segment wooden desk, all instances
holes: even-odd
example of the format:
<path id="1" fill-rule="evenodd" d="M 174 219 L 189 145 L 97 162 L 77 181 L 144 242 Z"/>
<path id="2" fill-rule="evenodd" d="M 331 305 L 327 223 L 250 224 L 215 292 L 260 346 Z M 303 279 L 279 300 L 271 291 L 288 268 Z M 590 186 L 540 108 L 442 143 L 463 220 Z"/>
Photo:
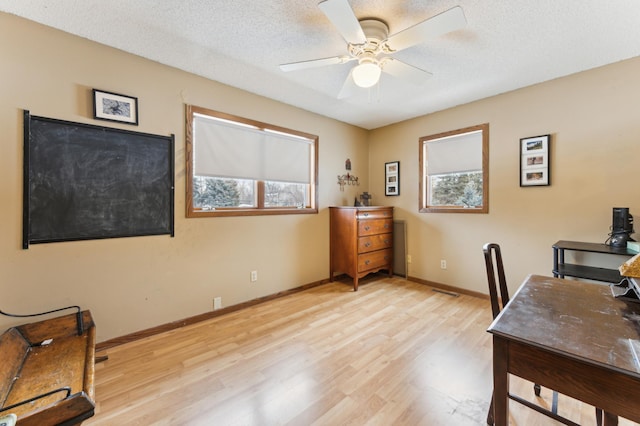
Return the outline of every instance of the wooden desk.
<path id="1" fill-rule="evenodd" d="M 627 303 L 613 298 L 609 286 L 533 275 L 527 278 L 515 295 L 488 329 L 493 336 L 494 411 L 495 425 L 502 426 L 508 424 L 508 409 L 509 373 L 538 384 L 636 422 L 640 422 L 640 367 L 632 345 L 640 341 L 640 304 Z M 605 417 L 605 425 L 613 419 Z"/>

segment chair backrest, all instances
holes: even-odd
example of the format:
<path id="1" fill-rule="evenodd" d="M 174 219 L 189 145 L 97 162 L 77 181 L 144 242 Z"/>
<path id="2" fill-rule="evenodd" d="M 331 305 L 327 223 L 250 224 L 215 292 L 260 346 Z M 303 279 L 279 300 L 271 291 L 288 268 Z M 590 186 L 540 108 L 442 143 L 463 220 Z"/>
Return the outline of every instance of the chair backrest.
<path id="1" fill-rule="evenodd" d="M 491 302 L 493 317 L 495 319 L 502 309 L 509 301 L 509 296 L 505 276 L 503 263 L 501 253 L 500 246 L 495 243 L 486 243 L 483 247 L 484 256 L 487 273 L 487 277 Z M 496 283 L 496 272 L 498 279 L 498 283 Z M 499 287 L 500 295 L 498 295 L 498 289 Z"/>

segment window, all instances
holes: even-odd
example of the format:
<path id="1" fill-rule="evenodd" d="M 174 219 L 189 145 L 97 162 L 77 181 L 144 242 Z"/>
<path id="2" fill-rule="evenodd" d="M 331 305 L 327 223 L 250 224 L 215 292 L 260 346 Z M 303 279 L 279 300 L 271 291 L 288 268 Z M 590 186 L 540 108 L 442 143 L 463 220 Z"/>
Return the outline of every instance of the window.
<path id="1" fill-rule="evenodd" d="M 187 217 L 317 213 L 317 165 L 318 137 L 316 136 L 194 106 L 187 106 L 187 135 L 186 139 L 187 165 Z"/>
<path id="2" fill-rule="evenodd" d="M 488 170 L 489 124 L 480 125 L 439 134 L 422 137 L 419 142 L 420 154 L 420 212 L 443 212 L 488 213 Z"/>

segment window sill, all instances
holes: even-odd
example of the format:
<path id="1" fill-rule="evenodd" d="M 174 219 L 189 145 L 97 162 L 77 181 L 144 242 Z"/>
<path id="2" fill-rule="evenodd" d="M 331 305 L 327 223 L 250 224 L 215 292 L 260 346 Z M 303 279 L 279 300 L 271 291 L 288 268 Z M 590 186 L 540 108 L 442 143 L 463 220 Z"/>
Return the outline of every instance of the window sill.
<path id="1" fill-rule="evenodd" d="M 451 206 L 445 206 L 443 207 L 430 207 L 422 208 L 418 211 L 421 213 L 479 213 L 484 214 L 488 213 L 488 206 L 486 206 L 475 208 L 471 208 Z"/>
<path id="2" fill-rule="evenodd" d="M 243 209 L 221 208 L 223 209 L 199 210 L 195 210 L 187 211 L 186 218 L 219 217 L 242 216 L 284 215 L 305 214 L 317 214 L 319 209 L 313 208 L 306 208 L 302 209 L 296 208 L 281 208 L 259 209 Z"/>

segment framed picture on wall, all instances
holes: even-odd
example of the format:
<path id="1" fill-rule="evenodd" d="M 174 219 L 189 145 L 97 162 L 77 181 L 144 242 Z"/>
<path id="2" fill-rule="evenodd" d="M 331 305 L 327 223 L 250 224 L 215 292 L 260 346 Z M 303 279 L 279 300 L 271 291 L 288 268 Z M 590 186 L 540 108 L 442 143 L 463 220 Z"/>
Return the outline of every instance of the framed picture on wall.
<path id="1" fill-rule="evenodd" d="M 138 102 L 137 98 L 109 92 L 93 89 L 93 96 L 94 118 L 102 120 L 121 122 L 136 125 L 138 125 Z"/>
<path id="2" fill-rule="evenodd" d="M 550 176 L 549 172 L 550 156 L 550 135 L 544 135 L 520 139 L 520 187 L 533 186 L 546 186 L 550 185 Z"/>
<path id="3" fill-rule="evenodd" d="M 399 171 L 400 165 L 398 160 L 394 162 L 389 162 L 385 163 L 385 196 L 396 196 L 400 194 L 400 188 Z"/>

